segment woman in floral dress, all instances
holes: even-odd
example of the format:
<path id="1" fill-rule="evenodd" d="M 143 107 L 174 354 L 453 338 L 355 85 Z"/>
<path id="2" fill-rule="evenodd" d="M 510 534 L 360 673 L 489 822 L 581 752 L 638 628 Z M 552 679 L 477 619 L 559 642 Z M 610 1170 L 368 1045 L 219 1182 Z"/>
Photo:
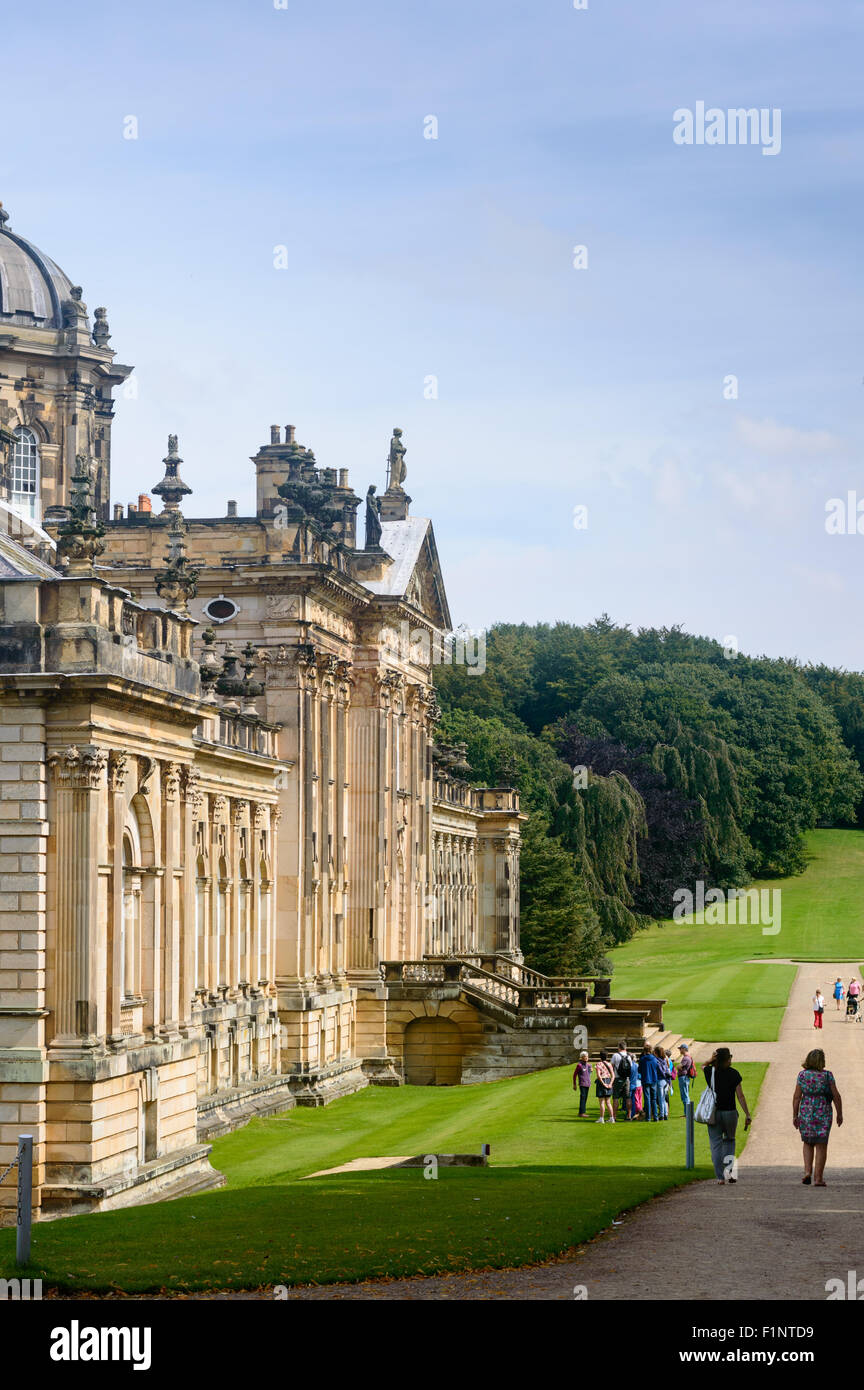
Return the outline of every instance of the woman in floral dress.
<path id="1" fill-rule="evenodd" d="M 822 1049 L 814 1049 L 807 1056 L 798 1077 L 793 1099 L 793 1123 L 802 1138 L 805 1172 L 802 1182 L 806 1185 L 825 1187 L 824 1171 L 832 1122 L 832 1104 L 835 1109 L 838 1127 L 843 1124 L 842 1101 L 832 1073 L 826 1069 L 825 1055 Z"/>

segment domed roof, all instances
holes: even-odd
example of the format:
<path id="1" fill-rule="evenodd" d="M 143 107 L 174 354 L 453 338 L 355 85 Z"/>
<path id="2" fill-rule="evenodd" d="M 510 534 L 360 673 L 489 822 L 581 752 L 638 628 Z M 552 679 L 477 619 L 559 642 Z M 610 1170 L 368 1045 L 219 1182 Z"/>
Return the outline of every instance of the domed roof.
<path id="1" fill-rule="evenodd" d="M 8 215 L 0 205 L 0 325 L 16 324 L 55 329 L 63 327 L 62 302 L 71 298 L 72 284 L 66 275 L 52 260 L 30 243 L 8 230 Z"/>

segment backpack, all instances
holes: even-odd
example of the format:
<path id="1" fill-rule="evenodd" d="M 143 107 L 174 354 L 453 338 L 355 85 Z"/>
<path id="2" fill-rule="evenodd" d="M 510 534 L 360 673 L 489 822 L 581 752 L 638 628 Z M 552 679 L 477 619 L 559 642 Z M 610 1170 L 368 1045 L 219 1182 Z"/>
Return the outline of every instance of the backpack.
<path id="1" fill-rule="evenodd" d="M 632 1068 L 630 1058 L 626 1055 L 622 1055 L 619 1061 L 617 1072 L 618 1081 L 629 1081 L 632 1074 Z"/>

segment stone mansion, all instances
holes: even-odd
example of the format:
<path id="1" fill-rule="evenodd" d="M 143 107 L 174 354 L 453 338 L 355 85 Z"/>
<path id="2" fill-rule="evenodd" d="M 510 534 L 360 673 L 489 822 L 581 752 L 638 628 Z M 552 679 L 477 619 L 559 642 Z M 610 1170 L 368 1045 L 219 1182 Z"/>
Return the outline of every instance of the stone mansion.
<path id="1" fill-rule="evenodd" d="M 111 505 L 112 396 L 132 370 L 116 362 L 105 308 L 88 311 L 81 293 L 52 260 L 14 231 L 0 205 L 0 1170 L 10 1160 L 19 1132 L 33 1133 L 37 1205 L 43 1214 L 97 1209 L 218 1183 L 206 1140 L 251 1115 L 330 1100 L 365 1085 L 483 1080 L 570 1059 L 573 1027 L 592 1008 L 589 981 L 551 982 L 525 968 L 518 946 L 520 808 L 515 790 L 471 786 L 463 750 L 437 744 L 431 648 L 451 626 L 432 524 L 410 511 L 402 431 L 393 431 L 385 489 L 356 495 L 345 467 L 320 466 L 290 427 L 274 426 L 254 457 L 255 513 L 195 518 L 175 436 L 150 490 L 132 506 Z M 611 1021 L 637 1034 L 646 1017 L 635 1008 Z"/>

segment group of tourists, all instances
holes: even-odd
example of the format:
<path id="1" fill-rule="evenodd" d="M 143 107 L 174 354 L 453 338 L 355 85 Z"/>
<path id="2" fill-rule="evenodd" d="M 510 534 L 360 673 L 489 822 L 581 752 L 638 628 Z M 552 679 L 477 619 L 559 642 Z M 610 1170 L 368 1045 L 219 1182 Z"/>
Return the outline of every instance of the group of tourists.
<path id="1" fill-rule="evenodd" d="M 587 1106 L 593 1073 L 596 1098 L 599 1102 L 600 1115 L 596 1123 L 643 1120 L 653 1122 L 668 1120 L 676 1080 L 682 1104 L 685 1108 L 690 1098 L 690 1085 L 696 1073 L 687 1045 L 681 1044 L 677 1061 L 673 1059 L 671 1052 L 659 1045 L 645 1043 L 639 1056 L 630 1053 L 622 1041 L 610 1057 L 606 1051 L 600 1051 L 598 1062 L 592 1067 L 587 1051 L 582 1051 L 573 1076 L 573 1086 L 580 1096 L 578 1119 L 587 1118 Z"/>
<path id="2" fill-rule="evenodd" d="M 676 1079 L 685 1115 L 696 1070 L 688 1046 L 681 1043 L 676 1063 L 668 1050 L 646 1043 L 637 1059 L 622 1042 L 610 1058 L 603 1050 L 593 1068 L 596 1095 L 600 1105 L 599 1123 L 615 1123 L 619 1113 L 622 1120 L 666 1121 Z M 798 1075 L 792 1101 L 792 1122 L 802 1141 L 804 1166 L 803 1185 L 823 1187 L 828 1145 L 835 1112 L 838 1127 L 843 1125 L 842 1099 L 822 1049 L 810 1050 Z M 751 1126 L 752 1117 L 744 1091 L 742 1074 L 732 1066 L 732 1053 L 728 1047 L 718 1047 L 702 1069 L 707 1089 L 700 1098 L 696 1114 L 706 1124 L 715 1179 L 721 1185 L 737 1183 L 735 1149 L 740 1105 L 745 1117 L 745 1130 Z M 579 1093 L 579 1119 L 586 1118 L 593 1069 L 587 1051 L 582 1051 L 574 1073 L 573 1086 Z"/>
<path id="3" fill-rule="evenodd" d="M 832 992 L 837 1012 L 841 1011 L 845 999 L 846 1007 L 846 1018 L 861 1022 L 862 986 L 854 975 L 845 989 L 840 976 L 835 981 Z M 820 987 L 817 987 L 812 999 L 814 1018 L 813 1028 L 821 1029 L 823 1025 L 823 1017 L 825 1010 L 825 999 Z"/>

